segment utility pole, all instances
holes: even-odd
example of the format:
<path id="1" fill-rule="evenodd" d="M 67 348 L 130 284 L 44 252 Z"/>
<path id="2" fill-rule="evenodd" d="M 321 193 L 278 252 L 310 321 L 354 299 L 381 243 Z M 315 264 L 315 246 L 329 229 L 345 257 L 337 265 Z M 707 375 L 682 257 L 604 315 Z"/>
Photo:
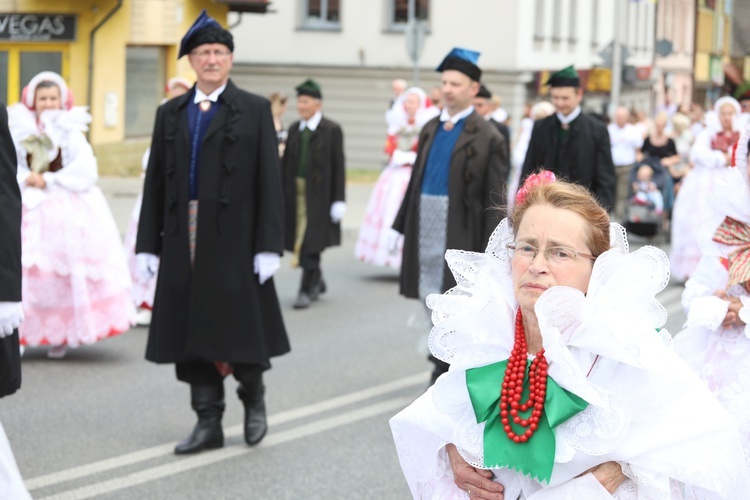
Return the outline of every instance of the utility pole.
<path id="1" fill-rule="evenodd" d="M 623 13 L 622 5 L 624 0 L 614 0 L 614 37 L 612 49 L 611 86 L 610 104 L 609 115 L 612 116 L 619 105 L 621 91 L 622 73 L 622 68 L 623 64 L 622 57 L 622 47 L 623 31 L 622 27 L 627 25 L 625 21 L 628 12 Z"/>

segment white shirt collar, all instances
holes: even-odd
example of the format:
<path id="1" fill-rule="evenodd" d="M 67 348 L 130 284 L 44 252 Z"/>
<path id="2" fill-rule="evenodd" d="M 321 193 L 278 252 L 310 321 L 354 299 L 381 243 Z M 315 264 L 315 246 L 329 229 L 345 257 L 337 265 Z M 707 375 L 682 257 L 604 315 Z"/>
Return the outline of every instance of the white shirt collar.
<path id="1" fill-rule="evenodd" d="M 581 107 L 577 106 L 570 114 L 566 116 L 561 114 L 560 112 L 556 112 L 556 115 L 559 121 L 563 124 L 569 124 L 577 118 L 581 113 Z"/>
<path id="2" fill-rule="evenodd" d="M 311 131 L 315 131 L 320 122 L 322 118 L 322 113 L 319 109 L 309 120 L 300 120 L 299 131 L 303 131 L 305 128 L 309 128 Z"/>
<path id="3" fill-rule="evenodd" d="M 459 112 L 452 116 L 449 115 L 447 108 L 443 109 L 440 115 L 440 122 L 451 121 L 454 125 L 461 119 L 466 117 L 471 114 L 474 110 L 473 104 L 469 106 L 469 107 Z"/>
<path id="4" fill-rule="evenodd" d="M 226 88 L 227 84 L 226 83 L 220 87 L 212 92 L 208 95 L 202 92 L 196 85 L 195 90 L 194 103 L 199 103 L 205 100 L 208 100 L 212 102 L 217 102 L 219 96 Z"/>

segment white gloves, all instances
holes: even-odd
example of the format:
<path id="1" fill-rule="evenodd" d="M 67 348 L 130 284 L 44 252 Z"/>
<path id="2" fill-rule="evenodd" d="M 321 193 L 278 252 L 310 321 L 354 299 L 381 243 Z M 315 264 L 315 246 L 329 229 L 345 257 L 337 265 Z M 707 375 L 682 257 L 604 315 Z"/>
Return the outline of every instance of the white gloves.
<path id="1" fill-rule="evenodd" d="M 401 237 L 401 233 L 392 228 L 388 228 L 385 239 L 386 247 L 387 251 L 391 254 L 395 254 L 397 252 L 399 239 Z"/>
<path id="2" fill-rule="evenodd" d="M 159 265 L 159 257 L 153 254 L 147 253 L 138 253 L 136 256 L 138 270 L 142 279 L 147 280 L 151 279 L 157 274 Z"/>
<path id="3" fill-rule="evenodd" d="M 280 267 L 280 257 L 278 254 L 269 252 L 262 252 L 254 256 L 254 273 L 259 274 L 259 282 L 261 285 L 271 278 Z"/>
<path id="4" fill-rule="evenodd" d="M 0 302 L 0 338 L 12 335 L 14 331 L 24 320 L 24 314 L 21 306 L 21 302 Z"/>
<path id="5" fill-rule="evenodd" d="M 342 201 L 336 201 L 331 205 L 330 212 L 331 221 L 335 224 L 338 224 L 343 218 L 346 212 L 346 203 Z"/>

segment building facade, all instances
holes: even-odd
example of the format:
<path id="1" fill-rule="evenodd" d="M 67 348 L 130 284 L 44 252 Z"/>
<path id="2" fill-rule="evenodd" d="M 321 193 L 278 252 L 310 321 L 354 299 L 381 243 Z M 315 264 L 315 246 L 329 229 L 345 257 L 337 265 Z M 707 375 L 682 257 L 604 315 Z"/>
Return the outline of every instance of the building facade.
<path id="1" fill-rule="evenodd" d="M 697 5 L 696 0 L 659 0 L 658 5 L 656 36 L 657 48 L 655 58 L 655 67 L 657 71 L 654 93 L 655 104 L 657 109 L 673 107 L 680 109 L 687 109 L 691 105 L 693 97 L 693 72 L 695 37 L 696 11 Z"/>
<path id="2" fill-rule="evenodd" d="M 418 85 L 427 91 L 439 83 L 439 75 L 433 70 L 452 47 L 457 46 L 481 51 L 479 62 L 484 72 L 483 80 L 492 92 L 503 98 L 505 108 L 512 118 L 511 128 L 520 122 L 527 102 L 543 99 L 547 89 L 542 84 L 549 72 L 572 64 L 580 72 L 586 89 L 585 108 L 602 114 L 610 102 L 611 74 L 606 53 L 613 40 L 615 26 L 621 26 L 621 42 L 626 49 L 622 72 L 623 81 L 620 103 L 650 111 L 652 103 L 655 6 L 652 0 L 502 0 L 474 3 L 422 0 L 375 0 L 371 1 L 317 0 L 275 0 L 271 6 L 272 13 L 266 16 L 228 17 L 236 41 L 234 78 L 244 88 L 266 95 L 280 90 L 292 94 L 294 86 L 311 76 L 323 86 L 324 112 L 344 126 L 348 164 L 355 168 L 378 168 L 384 163 L 383 143 L 385 138 L 384 113 L 391 98 L 390 83 L 396 77 L 415 83 L 415 68 L 407 48 L 408 21 L 413 18 L 423 20 L 427 27 L 418 64 Z M 289 106 L 286 122 L 295 120 L 294 106 Z M 615 2 L 621 2 L 621 14 L 616 17 Z"/>
<path id="3" fill-rule="evenodd" d="M 731 63 L 730 57 L 732 36 L 732 22 L 733 0 L 698 0 L 697 4 L 695 37 L 694 79 L 693 101 L 706 107 L 710 107 L 714 101 L 720 97 L 725 90 L 725 67 Z"/>
<path id="4" fill-rule="evenodd" d="M 207 9 L 209 14 L 222 22 L 226 21 L 230 5 L 209 0 L 0 0 L 0 100 L 11 104 L 18 102 L 23 88 L 36 73 L 45 70 L 57 71 L 66 79 L 75 97 L 75 104 L 89 106 L 92 117 L 89 138 L 99 161 L 101 174 L 138 172 L 141 157 L 148 146 L 156 109 L 164 95 L 166 80 L 175 75 L 195 78 L 186 60 L 177 61 L 177 48 L 181 37 L 203 8 Z"/>

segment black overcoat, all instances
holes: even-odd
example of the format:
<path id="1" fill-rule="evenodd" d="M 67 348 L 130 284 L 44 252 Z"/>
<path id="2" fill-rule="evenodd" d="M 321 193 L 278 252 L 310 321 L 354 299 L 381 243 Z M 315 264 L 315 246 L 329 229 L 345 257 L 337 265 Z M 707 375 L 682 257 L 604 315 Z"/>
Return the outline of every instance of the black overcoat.
<path id="1" fill-rule="evenodd" d="M 16 177 L 17 163 L 15 147 L 9 131 L 7 111 L 4 104 L 0 103 L 0 302 L 21 302 L 22 269 L 21 264 L 21 193 Z M 18 332 L 16 331 L 11 335 L 0 339 L 0 397 L 12 394 L 21 386 L 21 369 Z"/>
<path id="2" fill-rule="evenodd" d="M 261 286 L 253 268 L 253 257 L 260 252 L 283 253 L 283 205 L 276 136 L 269 103 L 266 99 L 240 90 L 230 80 L 219 98 L 222 104 L 211 121 L 202 142 L 199 165 L 199 205 L 195 265 L 191 272 L 188 242 L 188 215 L 190 148 L 187 106 L 194 96 L 194 91 L 164 103 L 157 112 L 140 216 L 136 251 L 159 255 L 161 259 L 146 354 L 146 358 L 157 363 L 170 363 L 197 360 L 269 365 L 269 358 L 290 351 L 289 344 L 272 278 Z"/>
<path id="3" fill-rule="evenodd" d="M 567 150 L 567 154 L 556 154 L 559 147 L 558 130 L 560 122 L 555 114 L 535 122 L 527 151 L 521 176 L 522 182 L 530 174 L 542 168 L 554 172 L 557 176 L 586 187 L 594 194 L 602 205 L 610 211 L 614 205 L 616 180 L 608 131 L 605 125 L 598 119 L 582 112 L 570 125 Z"/>
<path id="4" fill-rule="evenodd" d="M 449 200 L 446 248 L 480 252 L 484 252 L 490 235 L 505 215 L 507 181 L 509 173 L 508 147 L 498 130 L 473 111 L 466 119 L 465 126 L 454 147 L 450 162 L 448 192 Z M 393 227 L 405 236 L 400 277 L 400 292 L 407 297 L 419 299 L 419 209 L 422 183 L 426 162 L 437 128 L 440 124 L 438 116 L 424 125 L 419 137 L 417 156 L 408 188 Z M 456 284 L 446 264 L 444 268 L 443 289 L 447 290 Z"/>
<path id="5" fill-rule="evenodd" d="M 341 245 L 341 224 L 332 222 L 330 216 L 331 205 L 337 201 L 345 201 L 345 165 L 342 129 L 337 123 L 323 117 L 310 138 L 306 171 L 306 194 L 307 226 L 304 238 L 305 251 L 311 253 L 320 253 L 327 247 Z M 300 141 L 299 120 L 290 126 L 285 150 L 282 162 L 285 208 L 285 249 L 293 252 L 296 237 L 297 207 L 296 179 L 299 161 Z"/>

